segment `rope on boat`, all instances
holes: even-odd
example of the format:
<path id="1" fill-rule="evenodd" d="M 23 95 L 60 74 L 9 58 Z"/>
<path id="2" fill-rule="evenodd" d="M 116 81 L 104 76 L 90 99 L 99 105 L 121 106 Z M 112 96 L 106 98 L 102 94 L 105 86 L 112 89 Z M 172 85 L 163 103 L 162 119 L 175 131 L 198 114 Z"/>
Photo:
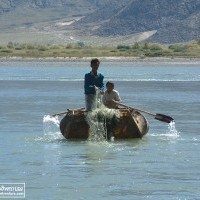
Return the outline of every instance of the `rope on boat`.
<path id="1" fill-rule="evenodd" d="M 79 108 L 77 109 L 67 109 L 68 113 L 67 111 L 66 115 L 71 116 L 71 115 L 75 115 L 75 112 L 78 111 L 84 111 L 82 110 L 86 108 Z"/>

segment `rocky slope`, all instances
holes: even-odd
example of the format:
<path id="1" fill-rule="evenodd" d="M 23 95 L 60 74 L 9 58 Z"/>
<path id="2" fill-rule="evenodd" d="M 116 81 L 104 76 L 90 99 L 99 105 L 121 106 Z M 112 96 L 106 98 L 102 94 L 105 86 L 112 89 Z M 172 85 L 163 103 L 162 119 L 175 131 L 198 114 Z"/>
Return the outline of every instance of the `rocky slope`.
<path id="1" fill-rule="evenodd" d="M 49 31 L 65 31 L 65 35 L 70 29 L 70 34 L 82 37 L 119 37 L 135 35 L 135 34 L 148 35 L 143 39 L 147 39 L 152 42 L 169 43 L 185 42 L 194 40 L 200 37 L 200 0 L 120 0 L 55 0 L 0 0 L 0 32 L 11 31 L 15 32 L 22 27 L 27 29 L 32 28 L 31 30 L 38 31 L 45 30 L 44 25 L 39 23 L 45 23 L 45 25 Z M 58 23 L 58 20 L 64 21 L 67 26 L 58 27 L 53 24 Z M 68 20 L 75 17 L 81 18 L 70 25 L 69 25 Z"/>
<path id="2" fill-rule="evenodd" d="M 105 22 L 98 27 L 93 33 L 100 36 L 127 35 L 128 35 L 140 32 L 154 31 L 157 33 L 149 39 L 151 40 L 149 41 L 165 43 L 183 42 L 192 40 L 200 37 L 200 0 L 141 0 L 134 0 L 127 4 L 117 8 L 110 11 L 107 8 L 99 10 L 96 15 L 99 17 L 95 18 L 93 14 L 82 20 L 82 24 L 86 24 L 90 23 L 97 24 L 101 21 L 105 20 L 105 12 L 110 14 Z"/>

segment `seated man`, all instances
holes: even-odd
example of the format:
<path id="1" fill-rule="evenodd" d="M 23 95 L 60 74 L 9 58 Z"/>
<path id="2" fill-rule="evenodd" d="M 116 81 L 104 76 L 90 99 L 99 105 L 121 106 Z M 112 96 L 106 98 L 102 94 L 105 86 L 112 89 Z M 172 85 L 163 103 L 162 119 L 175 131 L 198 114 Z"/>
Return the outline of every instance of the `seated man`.
<path id="1" fill-rule="evenodd" d="M 103 102 L 106 107 L 114 109 L 117 108 L 117 102 L 120 102 L 121 100 L 119 94 L 119 92 L 115 90 L 114 89 L 114 83 L 110 81 L 109 80 L 106 84 L 106 90 L 103 96 L 102 100 Z"/>

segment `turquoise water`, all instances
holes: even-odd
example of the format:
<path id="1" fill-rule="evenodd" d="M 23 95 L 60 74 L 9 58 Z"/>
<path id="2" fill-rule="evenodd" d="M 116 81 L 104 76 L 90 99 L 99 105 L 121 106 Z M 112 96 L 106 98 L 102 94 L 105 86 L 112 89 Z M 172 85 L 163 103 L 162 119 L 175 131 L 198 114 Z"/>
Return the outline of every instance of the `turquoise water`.
<path id="1" fill-rule="evenodd" d="M 68 141 L 64 139 L 59 131 L 57 121 L 43 121 L 45 115 L 64 111 L 68 108 L 84 107 L 83 82 L 83 75 L 90 70 L 86 63 L 65 63 L 25 63 L 0 63 L 0 143 L 0 161 L 1 183 L 26 183 L 26 199 L 127 199 L 158 199 L 191 200 L 200 198 L 200 174 L 199 169 L 200 127 L 199 123 L 200 117 L 199 111 L 200 107 L 200 66 L 186 63 L 178 64 L 168 64 L 158 63 L 154 66 L 148 66 L 148 63 L 139 63 L 131 65 L 120 66 L 113 62 L 102 63 L 100 69 L 104 74 L 107 80 L 111 79 L 115 81 L 116 86 L 125 104 L 154 113 L 160 113 L 172 116 L 176 122 L 175 127 L 156 120 L 146 114 L 151 129 L 143 139 L 94 142 L 96 141 Z"/>

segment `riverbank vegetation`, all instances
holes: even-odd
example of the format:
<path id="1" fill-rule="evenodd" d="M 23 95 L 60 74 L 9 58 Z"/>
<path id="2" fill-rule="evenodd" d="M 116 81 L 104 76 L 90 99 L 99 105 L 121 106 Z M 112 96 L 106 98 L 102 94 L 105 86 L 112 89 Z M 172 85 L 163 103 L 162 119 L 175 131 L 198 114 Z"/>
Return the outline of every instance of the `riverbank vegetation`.
<path id="1" fill-rule="evenodd" d="M 57 45 L 49 45 L 27 44 L 21 44 L 10 42 L 5 46 L 0 46 L 0 57 L 11 57 L 34 58 L 44 58 L 53 57 L 55 58 L 62 57 L 66 58 L 75 57 L 81 58 L 84 57 L 138 57 L 142 58 L 149 57 L 169 57 L 174 58 L 172 57 L 189 58 L 200 58 L 200 39 L 191 43 L 181 43 L 169 45 L 164 45 L 153 43 L 136 43 L 128 45 L 119 45 L 115 47 L 104 46 L 100 47 L 94 46 L 86 46 L 83 42 L 79 42 L 75 44 Z"/>

